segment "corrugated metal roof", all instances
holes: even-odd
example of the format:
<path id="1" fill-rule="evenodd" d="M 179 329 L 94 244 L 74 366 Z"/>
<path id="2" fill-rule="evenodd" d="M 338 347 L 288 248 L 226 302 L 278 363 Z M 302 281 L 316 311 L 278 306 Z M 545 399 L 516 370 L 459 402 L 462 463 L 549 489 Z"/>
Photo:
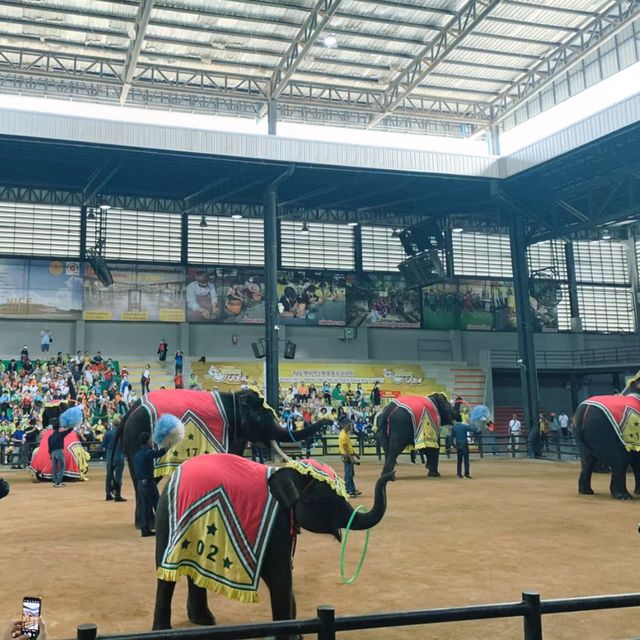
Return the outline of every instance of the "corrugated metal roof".
<path id="1" fill-rule="evenodd" d="M 472 134 L 504 119 L 536 94 L 539 89 L 589 54 L 606 53 L 607 41 L 640 18 L 640 0 L 353 0 L 1 0 L 0 5 L 0 90 L 106 102 L 126 101 L 132 104 L 251 117 L 264 116 L 269 100 L 277 101 L 279 119 L 338 125 L 427 132 L 458 136 Z M 612 58 L 607 58 L 604 75 L 618 71 Z M 147 21 L 143 18 L 147 4 L 152 2 Z M 335 47 L 324 38 L 333 36 Z"/>

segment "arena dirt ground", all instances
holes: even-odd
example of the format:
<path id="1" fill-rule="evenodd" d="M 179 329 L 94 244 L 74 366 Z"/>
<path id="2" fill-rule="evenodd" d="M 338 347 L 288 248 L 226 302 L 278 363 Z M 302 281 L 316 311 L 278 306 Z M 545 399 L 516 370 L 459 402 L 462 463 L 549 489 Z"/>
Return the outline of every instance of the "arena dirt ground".
<path id="1" fill-rule="evenodd" d="M 358 580 L 350 587 L 339 583 L 339 544 L 328 537 L 305 533 L 299 538 L 294 571 L 299 617 L 314 617 L 316 603 L 335 604 L 338 615 L 463 605 L 519 600 L 522 590 L 537 590 L 546 598 L 639 591 L 640 501 L 620 502 L 609 499 L 607 475 L 594 476 L 595 496 L 580 496 L 576 493 L 578 465 L 566 462 L 485 460 L 472 462 L 473 480 L 457 480 L 452 462 L 442 462 L 442 479 L 425 478 L 423 467 L 404 462 L 398 466 L 398 481 L 389 485 L 387 516 L 372 533 L 365 566 Z M 50 484 L 36 484 L 23 472 L 5 472 L 12 485 L 12 494 L 0 503 L 3 556 L 0 584 L 0 619 L 7 622 L 19 612 L 22 595 L 41 595 L 51 640 L 74 636 L 77 623 L 96 622 L 101 635 L 150 629 L 155 590 L 153 538 L 142 539 L 132 527 L 133 501 L 121 504 L 103 501 L 103 469 L 95 468 L 89 481 L 54 490 Z M 640 635 L 640 610 L 631 609 L 544 617 L 545 637 L 559 640 L 625 638 Z M 340 636 L 373 639 L 426 638 L 444 640 L 457 638 L 492 639 L 522 638 L 522 620 L 504 620 L 354 632 Z M 219 623 L 270 620 L 268 592 L 261 586 L 261 602 L 252 606 L 238 603 L 211 594 L 210 601 Z M 367 461 L 357 468 L 357 485 L 364 492 L 362 503 L 368 506 L 380 464 Z M 177 587 L 174 603 L 174 627 L 186 626 L 185 581 Z M 348 557 L 352 568 L 356 564 L 364 534 L 355 531 L 350 538 Z M 126 495 L 132 497 L 132 487 L 126 478 Z"/>

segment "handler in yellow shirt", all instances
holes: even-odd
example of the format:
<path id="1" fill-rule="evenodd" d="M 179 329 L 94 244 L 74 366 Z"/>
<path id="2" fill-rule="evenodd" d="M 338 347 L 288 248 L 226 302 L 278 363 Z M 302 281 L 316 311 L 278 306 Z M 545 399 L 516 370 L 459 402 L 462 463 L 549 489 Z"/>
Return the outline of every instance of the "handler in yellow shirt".
<path id="1" fill-rule="evenodd" d="M 363 493 L 356 490 L 354 479 L 354 464 L 359 464 L 359 458 L 356 453 L 350 439 L 350 435 L 352 428 L 352 424 L 349 418 L 345 416 L 340 421 L 341 430 L 339 436 L 339 448 L 343 463 L 344 469 L 344 478 L 347 492 L 350 497 L 357 497 Z"/>

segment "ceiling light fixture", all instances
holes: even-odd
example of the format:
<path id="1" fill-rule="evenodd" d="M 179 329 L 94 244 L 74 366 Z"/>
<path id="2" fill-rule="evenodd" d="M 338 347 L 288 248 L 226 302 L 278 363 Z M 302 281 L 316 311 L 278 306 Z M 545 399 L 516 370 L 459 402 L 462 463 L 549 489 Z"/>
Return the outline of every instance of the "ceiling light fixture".
<path id="1" fill-rule="evenodd" d="M 201 218 L 199 225 L 202 228 L 208 227 L 206 219 L 204 215 L 202 215 Z"/>
<path id="2" fill-rule="evenodd" d="M 305 235 L 309 234 L 309 228 L 307 222 L 303 222 L 302 225 L 302 227 L 300 231 L 300 234 L 305 234 Z"/>
<path id="3" fill-rule="evenodd" d="M 243 218 L 243 215 L 239 213 L 236 213 L 231 215 L 231 218 L 235 220 L 238 220 Z"/>
<path id="4" fill-rule="evenodd" d="M 358 226 L 359 223 L 356 221 L 349 221 L 351 222 L 347 222 L 347 226 L 351 227 L 355 227 Z"/>
<path id="5" fill-rule="evenodd" d="M 103 211 L 106 211 L 112 208 L 110 204 L 104 197 L 100 196 L 98 198 L 98 208 Z"/>
<path id="6" fill-rule="evenodd" d="M 338 42 L 336 36 L 332 34 L 329 34 L 325 36 L 323 41 L 325 46 L 332 49 L 338 47 Z"/>
<path id="7" fill-rule="evenodd" d="M 95 220 L 96 218 L 95 214 L 93 210 L 88 210 L 87 219 L 88 220 Z"/>
<path id="8" fill-rule="evenodd" d="M 606 228 L 602 230 L 601 238 L 604 240 L 610 240 L 611 238 L 611 233 L 609 229 Z"/>
<path id="9" fill-rule="evenodd" d="M 452 232 L 455 233 L 459 233 L 463 232 L 464 229 L 462 227 L 458 226 L 454 226 L 452 229 Z"/>
<path id="10" fill-rule="evenodd" d="M 391 234 L 391 237 L 394 238 L 398 238 L 400 235 L 401 229 L 397 228 L 394 228 Z"/>

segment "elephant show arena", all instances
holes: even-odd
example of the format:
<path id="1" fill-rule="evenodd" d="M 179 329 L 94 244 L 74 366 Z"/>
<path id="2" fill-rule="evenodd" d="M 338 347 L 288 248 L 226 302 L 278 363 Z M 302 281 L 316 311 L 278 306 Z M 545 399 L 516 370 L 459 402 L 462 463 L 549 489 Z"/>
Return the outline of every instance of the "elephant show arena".
<path id="1" fill-rule="evenodd" d="M 410 464 L 404 455 L 397 468 L 398 482 L 388 484 L 388 509 L 384 520 L 372 531 L 364 569 L 354 585 L 342 585 L 339 576 L 340 545 L 331 537 L 304 533 L 299 537 L 294 563 L 294 582 L 299 618 L 314 617 L 317 604 L 334 604 L 339 615 L 518 601 L 522 591 L 539 591 L 543 599 L 639 591 L 638 571 L 640 503 L 611 500 L 608 475 L 594 475 L 594 496 L 577 495 L 578 464 L 513 459 L 472 461 L 473 480 L 456 480 L 454 461 L 441 461 L 442 478 L 427 478 L 423 466 Z M 134 505 L 132 488 L 127 476 L 122 493 L 131 500 L 121 504 L 104 501 L 104 469 L 92 467 L 89 480 L 54 491 L 49 483 L 34 483 L 25 472 L 10 473 L 11 493 L 0 505 L 4 545 L 0 594 L 0 618 L 4 624 L 17 616 L 23 595 L 41 595 L 51 640 L 72 636 L 78 623 L 97 622 L 99 635 L 150 630 L 155 597 L 154 538 L 142 538 L 132 525 Z M 544 617 L 544 636 L 558 640 L 621 638 L 639 635 L 640 610 L 628 609 Z M 340 636 L 389 640 L 420 637 L 444 640 L 458 638 L 490 639 L 522 637 L 522 619 L 515 619 L 353 632 Z M 268 592 L 261 584 L 259 604 L 247 605 L 210 593 L 209 603 L 220 624 L 271 620 Z M 356 470 L 356 483 L 363 496 L 354 502 L 369 508 L 381 464 L 367 459 Z M 187 627 L 185 579 L 178 583 L 173 610 L 174 627 Z M 365 533 L 353 532 L 349 537 L 347 574 L 352 574 L 360 554 Z M 329 461 L 341 473 L 339 461 Z"/>

